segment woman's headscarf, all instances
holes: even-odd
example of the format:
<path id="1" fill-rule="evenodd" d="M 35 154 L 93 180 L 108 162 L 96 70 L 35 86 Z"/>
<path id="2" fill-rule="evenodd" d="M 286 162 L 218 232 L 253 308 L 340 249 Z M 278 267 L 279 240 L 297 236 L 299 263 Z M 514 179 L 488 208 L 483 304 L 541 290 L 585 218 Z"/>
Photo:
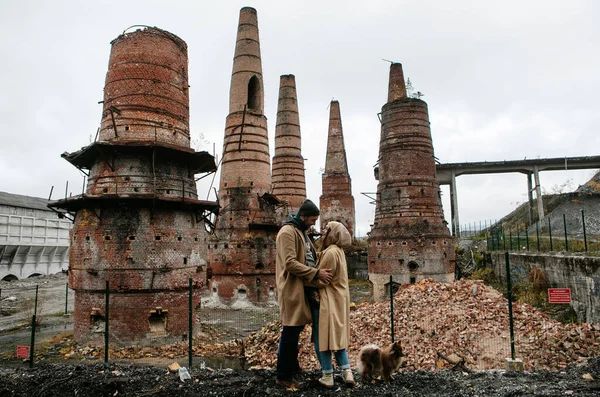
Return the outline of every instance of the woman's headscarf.
<path id="1" fill-rule="evenodd" d="M 341 223 L 336 221 L 331 221 L 327 223 L 327 230 L 324 236 L 322 243 L 322 250 L 334 244 L 343 249 L 351 246 L 352 242 L 352 238 L 349 232 L 345 226 Z"/>

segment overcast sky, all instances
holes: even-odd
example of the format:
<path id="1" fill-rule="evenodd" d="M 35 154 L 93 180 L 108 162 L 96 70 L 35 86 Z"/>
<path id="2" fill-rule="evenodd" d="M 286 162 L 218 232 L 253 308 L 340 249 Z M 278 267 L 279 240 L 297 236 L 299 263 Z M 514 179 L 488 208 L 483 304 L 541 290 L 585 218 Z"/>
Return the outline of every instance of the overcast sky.
<path id="1" fill-rule="evenodd" d="M 272 155 L 280 74 L 294 74 L 296 78 L 308 196 L 317 203 L 321 192 L 321 171 L 324 166 L 329 113 L 328 106 L 333 97 L 340 102 L 343 129 L 356 209 L 357 236 L 369 232 L 375 208 L 363 194 L 377 191 L 372 167 L 377 162 L 380 128 L 377 116 L 387 99 L 389 60 L 402 63 L 405 75 L 428 104 L 435 155 L 443 163 L 599 155 L 600 131 L 600 1 L 509 1 L 403 1 L 399 0 L 339 1 L 101 1 L 0 1 L 0 33 L 2 40 L 0 71 L 0 191 L 46 198 L 54 185 L 53 199 L 64 197 L 66 181 L 72 194 L 81 194 L 83 175 L 59 155 L 65 151 L 71 152 L 89 144 L 100 124 L 104 83 L 112 41 L 131 25 L 156 26 L 176 34 L 189 44 L 190 126 L 196 149 L 221 153 L 239 11 L 244 5 L 257 8 L 264 78 L 265 104 Z M 526 200 L 527 178 L 521 174 L 461 177 L 457 179 L 460 217 L 463 224 L 500 218 Z M 594 171 L 541 172 L 541 187 L 548 191 L 570 180 L 572 189 L 588 180 Z M 450 218 L 448 187 L 442 188 L 445 217 Z M 209 186 L 199 185 L 200 199 L 206 199 Z"/>

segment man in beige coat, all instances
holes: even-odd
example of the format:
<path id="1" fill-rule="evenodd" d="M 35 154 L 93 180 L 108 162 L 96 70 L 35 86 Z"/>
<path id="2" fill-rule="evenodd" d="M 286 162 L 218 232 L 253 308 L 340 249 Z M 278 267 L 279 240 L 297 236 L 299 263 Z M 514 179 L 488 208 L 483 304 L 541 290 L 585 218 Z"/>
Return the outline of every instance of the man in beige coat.
<path id="1" fill-rule="evenodd" d="M 276 384 L 290 388 L 300 388 L 302 385 L 293 379 L 293 375 L 300 371 L 298 359 L 298 350 L 299 336 L 305 325 L 311 323 L 311 312 L 304 293 L 304 282 L 317 281 L 326 284 L 330 282 L 332 275 L 330 270 L 320 270 L 315 269 L 316 261 L 316 251 L 306 232 L 315 223 L 319 216 L 319 209 L 312 201 L 306 200 L 300 207 L 297 214 L 288 222 L 284 223 L 278 234 L 276 241 L 276 282 L 282 328 L 278 349 L 277 372 Z"/>

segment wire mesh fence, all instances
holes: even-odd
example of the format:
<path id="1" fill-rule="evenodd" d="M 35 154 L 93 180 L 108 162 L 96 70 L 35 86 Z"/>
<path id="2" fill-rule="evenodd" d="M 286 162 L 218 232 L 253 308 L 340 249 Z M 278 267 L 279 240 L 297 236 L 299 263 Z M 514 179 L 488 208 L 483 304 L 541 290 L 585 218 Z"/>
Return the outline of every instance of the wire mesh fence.
<path id="1" fill-rule="evenodd" d="M 483 240 L 487 242 L 488 251 L 506 251 L 571 252 L 600 252 L 600 236 L 595 229 L 589 227 L 586 213 L 582 209 L 578 215 L 571 214 L 549 215 L 542 220 L 531 224 L 523 222 L 502 222 L 488 220 L 461 225 L 460 238 Z"/>
<path id="2" fill-rule="evenodd" d="M 101 303 L 90 313 L 82 313 L 87 318 L 85 339 L 73 334 L 74 312 L 73 292 L 63 279 L 51 285 L 21 286 L 3 283 L 0 293 L 0 356 L 3 361 L 20 360 L 30 365 L 46 361 L 65 362 L 122 362 L 166 366 L 175 363 L 187 367 L 243 367 L 248 349 L 257 348 L 248 345 L 248 336 L 267 327 L 272 335 L 268 338 L 255 338 L 254 341 L 267 340 L 273 346 L 261 347 L 272 360 L 276 356 L 279 312 L 277 305 L 247 305 L 235 308 L 210 304 L 210 297 L 198 295 L 204 292 L 193 288 L 170 297 L 176 304 L 168 306 L 156 301 L 136 305 L 129 295 L 109 290 L 108 309 Z M 539 283 L 532 285 L 521 283 L 518 274 L 513 274 L 513 283 L 510 289 L 514 291 L 512 317 L 508 307 L 507 290 L 495 290 L 480 282 L 466 281 L 444 284 L 427 280 L 392 291 L 393 302 L 378 306 L 371 304 L 360 306 L 352 315 L 352 344 L 350 351 L 353 361 L 362 344 L 373 342 L 384 345 L 394 339 L 402 341 L 405 357 L 410 363 L 409 368 L 433 370 L 462 362 L 470 369 L 485 369 L 504 368 L 505 359 L 513 357 L 523 359 L 527 369 L 556 369 L 585 358 L 599 355 L 600 324 L 578 322 L 577 312 L 593 303 L 581 301 L 599 295 L 597 288 L 584 279 L 580 285 L 572 286 L 572 303 L 550 304 L 548 289 L 564 286 Z M 372 323 L 382 309 L 385 313 L 381 324 Z M 217 346 L 228 345 L 227 354 Z M 313 354 L 307 347 L 305 354 Z M 447 359 L 446 366 L 439 363 Z"/>

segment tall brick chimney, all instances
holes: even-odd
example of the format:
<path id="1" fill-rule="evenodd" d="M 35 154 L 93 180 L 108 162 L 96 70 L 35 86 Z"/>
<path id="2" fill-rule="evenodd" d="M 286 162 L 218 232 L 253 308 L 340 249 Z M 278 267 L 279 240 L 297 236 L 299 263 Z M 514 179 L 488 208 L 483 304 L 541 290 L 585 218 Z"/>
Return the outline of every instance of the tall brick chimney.
<path id="1" fill-rule="evenodd" d="M 227 299 L 248 299 L 255 302 L 266 301 L 275 290 L 275 241 L 278 225 L 275 209 L 280 203 L 271 193 L 270 159 L 267 122 L 263 109 L 264 101 L 262 67 L 256 9 L 245 7 L 240 10 L 239 22 L 231 82 L 229 114 L 226 119 L 222 161 L 218 196 L 221 209 L 214 235 L 209 246 L 209 256 L 212 273 L 211 289 L 221 297 Z"/>
<path id="2" fill-rule="evenodd" d="M 322 194 L 320 197 L 320 224 L 323 225 L 329 221 L 337 221 L 341 222 L 346 226 L 353 237 L 355 236 L 355 206 L 351 186 L 351 180 L 348 170 L 346 154 L 344 143 L 339 103 L 338 101 L 334 100 L 330 104 L 330 113 L 328 138 L 325 169 L 322 175 Z"/>
<path id="3" fill-rule="evenodd" d="M 283 201 L 287 201 L 289 213 L 295 214 L 300 206 L 306 198 L 306 187 L 305 182 L 304 159 L 301 153 L 301 137 L 295 79 L 295 75 L 281 75 L 275 137 L 275 154 L 273 158 L 272 175 L 273 194 Z"/>
<path id="4" fill-rule="evenodd" d="M 455 261 L 454 242 L 444 220 L 439 185 L 437 181 L 427 104 L 419 99 L 407 97 L 401 63 L 393 63 L 390 70 L 388 102 L 382 107 L 379 164 L 375 171 L 378 181 L 375 220 L 368 241 L 368 265 L 369 279 L 373 282 L 375 299 L 379 300 L 389 293 L 389 275 L 393 276 L 393 283 L 413 283 L 425 278 L 431 278 L 443 282 L 453 282 Z"/>
<path id="5" fill-rule="evenodd" d="M 194 174 L 216 171 L 214 158 L 206 152 L 195 152 L 190 146 L 187 44 L 178 37 L 157 27 L 120 35 L 113 41 L 105 84 L 102 118 L 97 140 L 76 152 L 63 154 L 64 158 L 89 175 L 85 194 L 49 203 L 50 207 L 66 209 L 75 219 L 71 234 L 69 284 L 75 291 L 74 333 L 77 340 L 88 340 L 98 337 L 106 316 L 105 299 L 106 281 L 110 291 L 110 337 L 117 341 L 127 341 L 166 336 L 180 337 L 188 332 L 188 279 L 193 280 L 193 306 L 200 306 L 201 289 L 206 287 L 207 267 L 204 245 L 208 235 L 200 222 L 211 211 L 217 212 L 217 203 L 198 200 Z"/>

